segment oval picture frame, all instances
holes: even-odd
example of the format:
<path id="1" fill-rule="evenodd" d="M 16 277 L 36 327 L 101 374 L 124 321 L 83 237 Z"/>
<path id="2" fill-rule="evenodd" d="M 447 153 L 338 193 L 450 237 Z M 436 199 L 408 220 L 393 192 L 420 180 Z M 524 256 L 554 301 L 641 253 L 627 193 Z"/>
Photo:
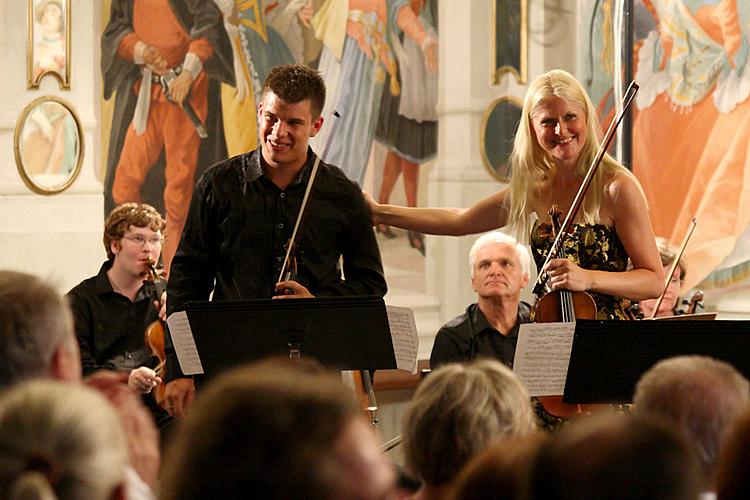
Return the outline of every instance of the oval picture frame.
<path id="1" fill-rule="evenodd" d="M 80 173 L 84 152 L 84 142 L 80 120 L 70 104 L 55 96 L 42 96 L 29 103 L 22 112 L 17 121 L 14 134 L 14 150 L 16 163 L 20 176 L 29 189 L 38 194 L 49 195 L 61 193 L 71 185 Z"/>
<path id="2" fill-rule="evenodd" d="M 509 161 L 515 135 L 521 116 L 523 104 L 522 100 L 514 96 L 502 96 L 491 103 L 485 111 L 482 120 L 480 144 L 481 157 L 487 171 L 497 180 L 504 183 L 509 181 L 512 173 Z"/>

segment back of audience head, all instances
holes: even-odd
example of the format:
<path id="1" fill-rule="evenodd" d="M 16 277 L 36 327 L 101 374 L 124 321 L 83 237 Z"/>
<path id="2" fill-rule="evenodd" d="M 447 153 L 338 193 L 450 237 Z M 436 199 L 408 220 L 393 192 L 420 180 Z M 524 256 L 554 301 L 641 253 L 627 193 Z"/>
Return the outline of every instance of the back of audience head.
<path id="1" fill-rule="evenodd" d="M 742 500 L 746 499 L 750 490 L 750 476 L 748 472 L 750 468 L 750 407 L 748 407 L 728 435 L 721 453 L 716 472 L 717 500 Z"/>
<path id="2" fill-rule="evenodd" d="M 684 436 L 664 421 L 654 417 L 607 414 L 584 419 L 571 425 L 552 438 L 548 445 L 539 448 L 529 470 L 528 489 L 523 497 L 535 500 L 577 500 L 583 498 L 594 500 L 647 499 L 694 500 L 700 492 L 698 460 Z"/>
<path id="3" fill-rule="evenodd" d="M 20 381 L 40 377 L 50 377 L 76 381 L 81 380 L 81 367 L 77 341 L 74 335 L 72 315 L 64 298 L 48 284 L 36 277 L 28 274 L 12 271 L 0 271 L 0 360 L 0 389 Z"/>
<path id="4" fill-rule="evenodd" d="M 528 250 L 525 246 L 521 244 L 513 237 L 500 231 L 491 231 L 477 238 L 470 249 L 469 254 L 470 277 L 474 278 L 475 273 L 476 255 L 480 249 L 490 244 L 505 244 L 514 248 L 518 257 L 523 275 L 528 277 L 530 272 L 530 262 L 531 258 Z"/>
<path id="5" fill-rule="evenodd" d="M 343 385 L 339 372 L 327 372 L 314 363 L 276 359 L 237 368 L 217 378 L 203 389 L 167 455 L 162 475 L 161 499 L 206 499 L 221 490 L 222 498 L 245 498 L 251 491 L 257 498 L 362 499 L 382 498 L 395 487 L 395 474 L 392 465 L 381 451 L 376 437 L 360 410 L 355 405 L 351 391 Z"/>
<path id="6" fill-rule="evenodd" d="M 513 500 L 522 497 L 525 491 L 525 481 L 530 464 L 538 448 L 546 444 L 550 437 L 547 433 L 540 432 L 518 437 L 502 443 L 496 444 L 479 454 L 466 465 L 456 479 L 451 489 L 450 500 L 471 500 L 480 498 L 484 500 Z"/>
<path id="7" fill-rule="evenodd" d="M 105 399 L 94 391 L 83 386 L 50 380 L 36 380 L 19 384 L 3 393 L 0 399 L 0 488 L 3 498 L 16 499 L 76 499 L 101 500 L 122 497 L 128 454 L 125 438 L 117 415 Z"/>
<path id="8" fill-rule="evenodd" d="M 660 361 L 642 376 L 636 387 L 634 402 L 639 413 L 658 415 L 668 419 L 679 428 L 696 448 L 703 467 L 705 486 L 711 486 L 719 451 L 727 433 L 750 401 L 750 383 L 730 364 L 704 356 L 680 356 Z"/>
<path id="9" fill-rule="evenodd" d="M 461 469 L 472 457 L 495 442 L 534 432 L 536 428 L 536 422 L 527 393 L 510 369 L 495 360 L 482 360 L 467 365 L 451 364 L 445 365 L 432 372 L 418 388 L 404 418 L 403 430 L 405 459 L 407 468 L 427 485 L 441 487 L 450 483 Z"/>

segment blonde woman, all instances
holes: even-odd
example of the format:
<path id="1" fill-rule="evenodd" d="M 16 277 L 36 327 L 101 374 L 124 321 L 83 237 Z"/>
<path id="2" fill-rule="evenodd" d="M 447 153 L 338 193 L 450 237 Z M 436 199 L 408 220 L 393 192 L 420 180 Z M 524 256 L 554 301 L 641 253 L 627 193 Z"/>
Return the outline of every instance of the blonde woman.
<path id="1" fill-rule="evenodd" d="M 582 85 L 570 74 L 561 70 L 553 70 L 538 77 L 530 86 L 527 92 L 511 158 L 513 176 L 509 187 L 464 209 L 446 208 L 414 208 L 379 204 L 369 198 L 374 223 L 391 225 L 430 234 L 461 235 L 484 232 L 511 224 L 521 241 L 529 241 L 537 267 L 543 263 L 552 242 L 548 212 L 554 204 L 567 213 L 599 146 L 601 132 L 594 108 Z M 565 258 L 552 259 L 546 268 L 551 288 L 591 292 L 596 302 L 599 319 L 624 319 L 627 303 L 658 296 L 663 282 L 663 271 L 656 248 L 645 198 L 636 177 L 606 154 L 588 190 L 576 220 L 571 240 L 565 247 Z M 627 270 L 628 259 L 632 261 L 633 269 Z"/>
<path id="2" fill-rule="evenodd" d="M 24 383 L 6 391 L 0 399 L 0 490 L 4 499 L 77 499 L 100 500 L 124 498 L 124 485 L 128 460 L 127 444 L 118 416 L 108 402 L 96 392 L 83 386 L 48 380 L 39 380 Z"/>

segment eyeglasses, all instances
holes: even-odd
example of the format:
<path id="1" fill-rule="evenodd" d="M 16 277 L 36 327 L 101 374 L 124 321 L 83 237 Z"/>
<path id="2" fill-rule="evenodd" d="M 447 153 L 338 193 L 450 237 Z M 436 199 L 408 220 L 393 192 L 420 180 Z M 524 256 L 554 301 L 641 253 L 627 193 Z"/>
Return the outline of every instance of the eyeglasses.
<path id="1" fill-rule="evenodd" d="M 141 235 L 135 235 L 131 236 L 123 236 L 122 238 L 133 242 L 137 245 L 142 247 L 147 242 L 152 246 L 161 245 L 164 241 L 164 237 L 154 237 L 146 238 Z"/>

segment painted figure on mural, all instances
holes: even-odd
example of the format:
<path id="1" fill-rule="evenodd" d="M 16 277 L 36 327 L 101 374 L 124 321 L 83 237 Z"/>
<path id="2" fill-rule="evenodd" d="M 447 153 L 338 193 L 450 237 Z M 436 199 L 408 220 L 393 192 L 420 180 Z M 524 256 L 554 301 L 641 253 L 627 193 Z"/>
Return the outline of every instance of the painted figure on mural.
<path id="1" fill-rule="evenodd" d="M 44 73 L 50 71 L 65 76 L 66 60 L 65 31 L 65 20 L 63 4 L 61 0 L 44 0 L 37 3 L 34 11 L 36 24 L 35 29 L 33 72 L 34 80 Z"/>
<path id="2" fill-rule="evenodd" d="M 349 178 L 362 185 L 368 161 L 387 73 L 391 76 L 389 91 L 394 95 L 400 93 L 397 77 L 397 62 L 389 40 L 391 31 L 397 36 L 402 32 L 417 43 L 427 60 L 437 64 L 437 39 L 426 32 L 407 0 L 327 0 L 311 20 L 316 36 L 323 44 L 319 67 L 326 83 L 328 95 L 323 113 L 324 119 L 332 125 L 327 127 L 311 141 L 315 150 L 321 152 L 325 161 L 342 166 Z M 333 111 L 341 114 L 329 151 L 323 152 L 334 122 Z"/>
<path id="3" fill-rule="evenodd" d="M 221 94 L 223 117 L 227 148 L 229 158 L 256 148 L 258 132 L 255 115 L 262 84 L 271 68 L 277 65 L 295 62 L 295 58 L 282 37 L 269 22 L 268 13 L 282 9 L 306 22 L 312 15 L 304 4 L 288 6 L 283 6 L 278 2 L 269 3 L 263 0 L 214 0 L 223 15 L 225 28 L 229 36 L 232 48 L 234 70 L 236 77 L 236 86 L 222 85 Z M 292 11 L 295 6 L 299 11 Z"/>
<path id="4" fill-rule="evenodd" d="M 393 38 L 399 69 L 397 77 L 401 91 L 397 96 L 383 91 L 375 134 L 375 139 L 387 148 L 378 200 L 382 204 L 387 204 L 398 178 L 402 177 L 407 206 L 413 207 L 418 205 L 419 166 L 431 160 L 437 155 L 437 96 L 438 88 L 437 59 L 427 59 L 414 40 L 403 35 Z M 410 3 L 424 30 L 436 40 L 437 12 L 437 0 L 419 0 Z M 408 230 L 407 235 L 410 246 L 425 255 L 425 246 L 423 234 Z M 396 234 L 386 225 L 381 224 L 376 227 L 378 232 L 387 238 L 395 238 Z"/>
<path id="5" fill-rule="evenodd" d="M 116 203 L 144 201 L 159 206 L 163 204 L 166 214 L 166 240 L 163 250 L 163 259 L 166 270 L 176 249 L 186 217 L 198 167 L 205 168 L 226 157 L 218 82 L 235 85 L 231 46 L 222 22 L 221 13 L 214 3 L 197 0 L 127 0 L 112 2 L 109 22 L 102 36 L 102 68 L 105 100 L 116 94 L 105 182 L 105 212 L 110 211 Z M 187 113 L 190 106 L 204 127 L 207 137 L 201 141 L 198 129 Z"/>
<path id="6" fill-rule="evenodd" d="M 746 146 L 750 133 L 750 39 L 747 27 L 747 7 L 742 21 L 742 7 L 737 0 L 642 0 L 656 24 L 638 47 L 635 55 L 637 63 L 636 80 L 641 84 L 633 130 L 633 170 L 641 181 L 650 206 L 655 233 L 675 243 L 681 241 L 691 218 L 697 217 L 698 225 L 685 254 L 692 264 L 686 279 L 686 288 L 692 287 L 709 274 L 732 251 L 740 236 L 750 223 L 750 212 L 742 209 L 750 200 L 750 154 Z"/>

